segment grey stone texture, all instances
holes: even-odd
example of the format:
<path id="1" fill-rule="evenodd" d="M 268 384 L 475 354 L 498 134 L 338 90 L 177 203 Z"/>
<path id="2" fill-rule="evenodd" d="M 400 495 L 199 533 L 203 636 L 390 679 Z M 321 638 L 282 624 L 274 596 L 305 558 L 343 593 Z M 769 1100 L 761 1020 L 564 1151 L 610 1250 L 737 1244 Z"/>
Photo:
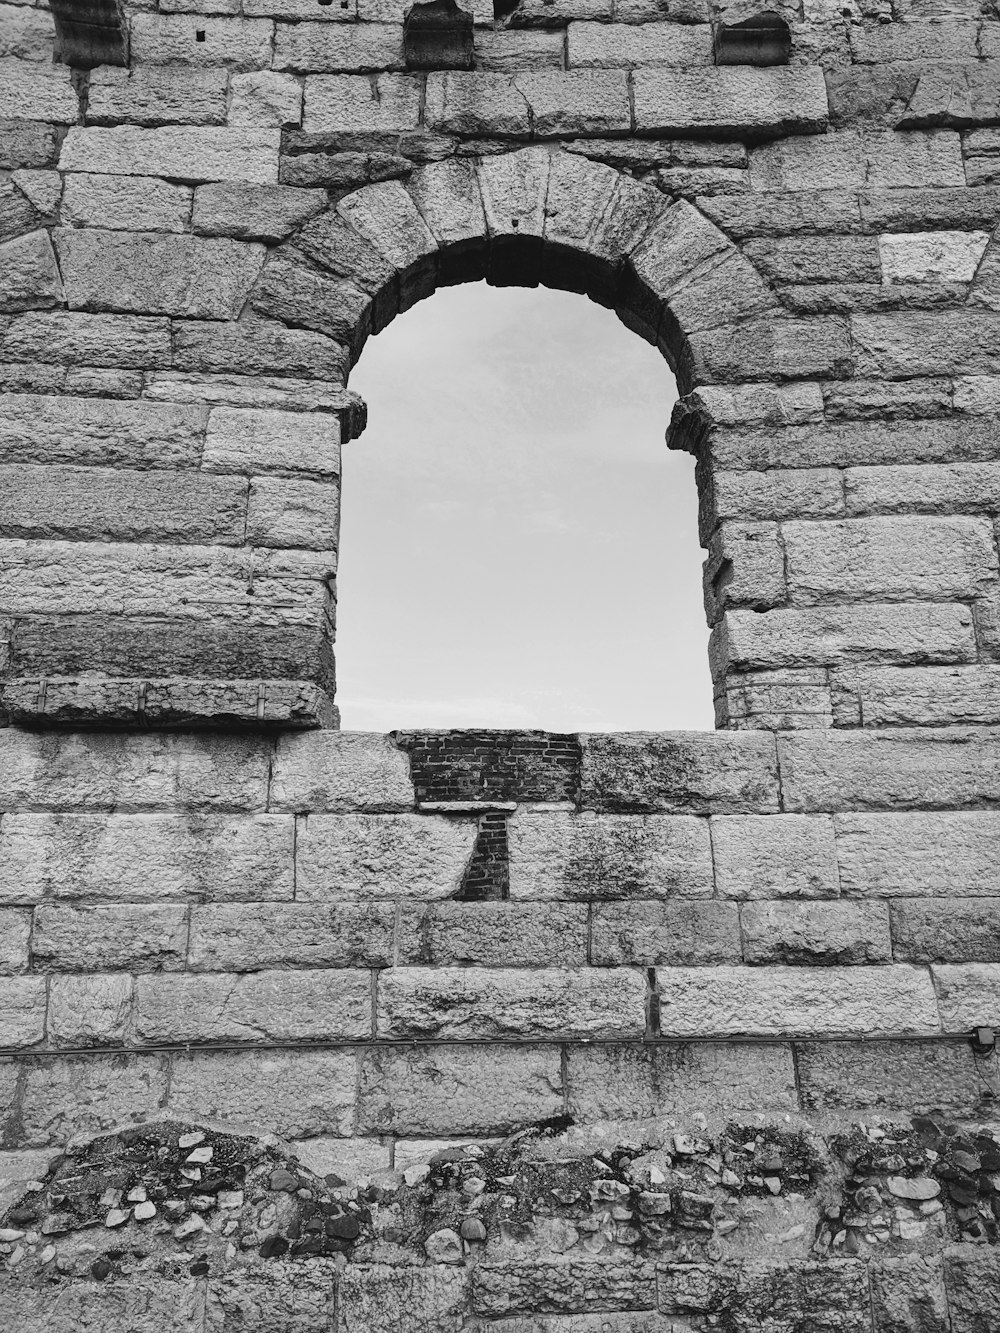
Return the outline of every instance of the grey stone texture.
<path id="1" fill-rule="evenodd" d="M 997 1326 L 996 1054 L 970 1044 L 973 1028 L 1000 1028 L 1000 257 L 1000 26 L 988 4 L 777 5 L 791 32 L 788 65 L 717 64 L 722 25 L 756 17 L 748 4 L 674 0 L 521 0 L 507 15 L 475 2 L 473 69 L 407 68 L 401 0 L 167 0 L 128 8 L 129 64 L 75 72 L 53 56 L 59 22 L 42 5 L 0 4 L 0 1209 L 30 1198 L 70 1140 L 163 1121 L 285 1139 L 366 1232 L 331 1263 L 286 1228 L 292 1194 L 240 1231 L 87 1228 L 84 1253 L 58 1216 L 38 1233 L 0 1213 L 0 1325 L 15 1332 L 457 1333 L 475 1323 L 502 1333 L 986 1333 Z M 667 440 L 696 456 L 716 734 L 373 736 L 336 730 L 333 647 L 342 448 L 364 429 L 365 407 L 345 386 L 366 339 L 441 285 L 482 279 L 586 292 L 665 353 L 682 393 Z M 969 1137 L 939 1210 L 844 1189 L 861 1159 L 900 1143 L 908 1186 L 929 1135 Z M 784 1156 L 723 1194 L 728 1163 L 709 1144 L 731 1123 L 748 1144 L 779 1132 Z M 501 871 L 482 898 L 483 847 L 502 831 Z M 470 1173 L 494 1149 L 506 1163 L 528 1144 L 529 1168 Z"/>

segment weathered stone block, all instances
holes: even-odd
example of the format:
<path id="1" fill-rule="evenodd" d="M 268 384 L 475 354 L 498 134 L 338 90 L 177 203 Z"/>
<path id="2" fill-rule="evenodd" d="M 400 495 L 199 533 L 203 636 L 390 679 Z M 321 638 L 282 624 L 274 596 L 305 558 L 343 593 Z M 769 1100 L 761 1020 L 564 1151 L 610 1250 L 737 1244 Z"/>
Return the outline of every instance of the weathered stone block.
<path id="1" fill-rule="evenodd" d="M 506 1133 L 528 1122 L 558 1116 L 564 1108 L 559 1048 L 552 1046 L 519 1046 L 507 1044 L 488 1048 L 480 1046 L 420 1045 L 395 1048 L 379 1046 L 366 1050 L 360 1060 L 358 1132 L 430 1135 L 446 1135 Z"/>
<path id="2" fill-rule="evenodd" d="M 820 318 L 811 319 L 775 319 L 748 321 L 692 334 L 688 340 L 686 359 L 693 379 L 710 383 L 772 379 L 839 378 L 853 370 L 853 353 L 846 323 L 838 318 Z"/>
<path id="3" fill-rule="evenodd" d="M 340 384 L 346 376 L 348 349 L 316 333 L 286 327 L 275 321 L 257 320 L 245 314 L 238 322 L 212 321 L 184 321 L 174 325 L 174 363 L 179 369 L 202 372 L 234 372 L 247 375 L 304 376 Z M 321 429 L 331 433 L 341 422 L 341 415 L 348 433 L 359 425 L 351 397 L 342 398 L 342 409 L 332 409 L 331 394 L 318 393 L 313 400 L 327 398 L 323 415 L 295 411 L 296 429 L 305 439 Z M 280 457 L 289 451 L 275 440 L 271 444 L 277 461 L 276 471 L 281 469 Z M 223 419 L 231 423 L 236 419 L 224 414 L 211 425 L 218 430 Z M 254 418 L 247 415 L 244 420 L 248 432 L 253 433 Z M 302 392 L 300 401 L 309 397 L 301 378 L 296 386 Z M 243 456 L 254 453 L 251 445 L 240 451 Z M 290 415 L 284 419 L 290 428 L 293 419 Z M 262 461 L 260 471 L 271 470 Z"/>
<path id="4" fill-rule="evenodd" d="M 264 247 L 230 240 L 92 230 L 58 230 L 56 243 L 70 307 L 171 315 L 205 319 L 236 319 L 264 263 Z"/>
<path id="5" fill-rule="evenodd" d="M 879 254 L 875 238 L 858 236 L 761 238 L 748 240 L 742 252 L 768 278 L 780 284 L 829 282 L 852 283 L 877 282 L 880 278 Z"/>
<path id="6" fill-rule="evenodd" d="M 222 1051 L 179 1053 L 173 1055 L 169 1098 L 164 1102 L 171 1114 L 181 1119 L 222 1121 L 234 1127 L 244 1126 L 256 1133 L 267 1131 L 292 1139 L 321 1134 L 343 1135 L 352 1133 L 357 1075 L 355 1052 L 348 1050 L 313 1051 L 307 1050 Z"/>
<path id="7" fill-rule="evenodd" d="M 86 1281 L 64 1292 L 20 1284 L 5 1289 L 0 1296 L 0 1316 L 8 1326 L 22 1329 L 29 1333 L 43 1329 L 48 1333 L 70 1333 L 88 1326 L 101 1328 L 103 1333 L 123 1333 L 131 1327 L 142 1327 L 150 1333 L 172 1333 L 174 1329 L 193 1330 L 204 1325 L 206 1292 L 204 1283 L 195 1279 L 171 1280 L 156 1276 L 141 1274 L 100 1285 Z"/>
<path id="8" fill-rule="evenodd" d="M 416 130 L 420 121 L 421 80 L 413 75 L 383 74 L 373 78 L 357 75 L 311 75 L 306 79 L 303 129 L 309 132 L 356 133 L 360 132 L 399 133 Z"/>
<path id="9" fill-rule="evenodd" d="M 249 473 L 269 472 L 284 475 L 303 474 L 326 480 L 339 479 L 341 459 L 341 433 L 338 419 L 331 415 L 235 409 L 216 407 L 211 410 L 201 464 L 206 471 Z"/>
<path id="10" fill-rule="evenodd" d="M 974 1114 L 983 1088 L 976 1074 L 973 1054 L 967 1041 L 939 1042 L 864 1041 L 806 1042 L 796 1043 L 796 1063 L 805 1111 L 848 1109 L 924 1114 L 935 1110 L 962 1116 Z"/>
<path id="11" fill-rule="evenodd" d="M 274 815 L 237 819 L 202 814 L 189 818 L 173 815 L 28 815 L 4 815 L 0 836 L 3 858 L 0 870 L 0 895 L 5 901 L 36 902 L 48 897 L 144 902 L 200 895 L 216 901 L 291 899 L 293 890 L 293 820 Z"/>
<path id="12" fill-rule="evenodd" d="M 837 864 L 832 821 L 826 816 L 777 815 L 716 817 L 711 821 L 716 890 L 719 894 L 732 898 L 762 899 L 792 897 L 837 897 L 839 890 Z"/>
<path id="13" fill-rule="evenodd" d="M 962 311 L 938 310 L 854 315 L 851 321 L 852 337 L 857 353 L 857 372 L 864 376 L 897 378 L 951 373 L 996 375 L 1000 369 L 1000 318 L 992 311 Z"/>
<path id="14" fill-rule="evenodd" d="M 34 970 L 68 972 L 124 970 L 128 971 L 179 970 L 185 967 L 188 943 L 188 913 L 186 905 L 134 904 L 74 906 L 43 902 L 35 911 L 32 944 Z"/>
<path id="15" fill-rule="evenodd" d="M 644 733 L 592 736 L 585 737 L 581 800 L 584 808 L 627 812 L 661 811 L 709 813 L 747 812 L 762 813 L 778 810 L 777 773 L 772 737 L 750 733 L 675 733 L 666 734 Z"/>
<path id="16" fill-rule="evenodd" d="M 6 120 L 45 121 L 63 125 L 75 125 L 79 114 L 79 99 L 71 81 L 70 70 L 64 65 L 55 65 L 6 57 L 0 60 L 0 122 Z M 16 165 L 30 165 L 19 161 Z"/>
<path id="17" fill-rule="evenodd" d="M 102 65 L 91 71 L 88 82 L 87 121 L 89 125 L 111 125 L 121 123 L 144 126 L 172 124 L 221 125 L 226 119 L 227 71 L 221 68 L 193 69 L 176 66 L 140 66 L 128 69 Z"/>
<path id="18" fill-rule="evenodd" d="M 994 512 L 1000 504 L 1000 463 L 960 463 L 943 463 L 890 467 L 861 467 L 848 469 L 843 477 L 848 511 L 854 514 L 877 512 L 904 513 L 908 512 L 945 513 Z"/>
<path id="19" fill-rule="evenodd" d="M 130 47 L 132 60 L 141 64 L 179 64 L 213 66 L 225 65 L 236 70 L 267 69 L 271 62 L 274 25 L 267 20 L 223 17 L 206 17 L 200 14 L 163 14 L 138 12 L 130 18 Z"/>
<path id="20" fill-rule="evenodd" d="M 301 124 L 303 95 L 302 86 L 295 78 L 269 70 L 233 75 L 230 80 L 230 99 L 227 119 L 229 124 L 262 127 L 297 126 Z M 297 32 L 298 28 L 278 28 L 278 35 L 289 32 Z"/>
<path id="21" fill-rule="evenodd" d="M 976 654 L 973 618 L 967 607 L 960 604 L 911 603 L 814 607 L 809 609 L 779 608 L 762 613 L 729 609 L 714 629 L 709 654 L 722 668 L 740 671 L 774 668 L 811 667 L 866 660 L 904 664 L 929 661 L 952 662 L 972 661 Z"/>
<path id="22" fill-rule="evenodd" d="M 62 303 L 64 297 L 60 274 L 47 231 L 37 230 L 0 245 L 0 314 L 46 308 Z"/>
<path id="23" fill-rule="evenodd" d="M 190 127 L 173 126 L 147 129 L 130 126 L 110 128 L 72 127 L 65 138 L 59 160 L 60 170 L 133 176 L 152 175 L 189 182 L 236 181 L 246 184 L 277 184 L 280 131 L 273 129 Z"/>
<path id="24" fill-rule="evenodd" d="M 682 68 L 713 63 L 712 35 L 707 25 L 692 26 L 675 23 L 649 23 L 638 27 L 620 23 L 571 22 L 567 30 L 567 68 L 599 68 L 657 66 L 674 66 Z"/>
<path id="25" fill-rule="evenodd" d="M 371 985 L 369 972 L 345 970 L 306 970 L 298 971 L 267 971 L 245 974 L 170 974 L 139 976 L 136 983 L 135 1037 L 140 1044 L 235 1041 L 350 1040 L 371 1036 Z"/>
<path id="26" fill-rule="evenodd" d="M 992 729 L 952 729 L 945 731 L 906 730 L 859 733 L 818 733 L 782 736 L 778 743 L 785 807 L 791 811 L 904 809 L 918 806 L 933 809 L 968 806 L 995 800 L 1000 776 L 1000 746 Z"/>
<path id="27" fill-rule="evenodd" d="M 105 468 L 64 468 L 46 464 L 0 464 L 0 531 L 3 535 L 30 538 L 240 544 L 244 539 L 247 504 L 247 481 L 233 477 L 205 477 L 193 472 L 139 471 Z"/>
<path id="28" fill-rule="evenodd" d="M 407 757 L 387 736 L 362 733 L 326 733 L 298 737 L 286 736 L 279 741 L 271 781 L 270 806 L 273 810 L 346 812 L 351 811 L 385 812 L 412 809 L 414 798 Z"/>
<path id="29" fill-rule="evenodd" d="M 402 26 L 398 24 L 366 23 L 351 25 L 306 22 L 289 25 L 282 24 L 277 27 L 273 65 L 276 70 L 308 71 L 310 75 L 322 73 L 347 73 L 401 71 L 405 69 Z"/>
<path id="30" fill-rule="evenodd" d="M 428 74 L 425 119 L 428 128 L 442 133 L 475 135 L 489 134 L 526 139 L 530 137 L 530 113 L 527 99 L 519 90 L 512 76 L 503 73 L 447 71 Z"/>
<path id="31" fill-rule="evenodd" d="M 844 513 L 843 477 L 836 469 L 804 468 L 761 471 L 720 471 L 712 478 L 713 518 L 717 521 L 735 519 L 743 522 L 812 517 L 836 517 Z"/>
<path id="32" fill-rule="evenodd" d="M 31 912 L 8 909 L 2 909 L 0 913 L 0 976 L 12 976 L 24 973 L 29 969 L 29 945 L 32 929 Z"/>
<path id="33" fill-rule="evenodd" d="M 133 979 L 129 974 L 106 973 L 92 976 L 54 976 L 49 980 L 47 1035 L 50 1045 L 75 1047 L 92 1046 L 121 1046 L 130 1038 L 133 1001 Z"/>
<path id="34" fill-rule="evenodd" d="M 590 960 L 596 966 L 707 965 L 740 962 L 741 948 L 738 912 L 735 904 L 638 901 L 625 903 L 596 903 L 592 909 Z"/>
<path id="35" fill-rule="evenodd" d="M 547 68 L 563 69 L 564 64 L 566 39 L 562 32 L 541 30 L 481 30 L 474 31 L 475 49 L 475 67 L 481 71 L 514 74 L 528 69 Z"/>
<path id="36" fill-rule="evenodd" d="M 401 965 L 474 965 L 498 968 L 572 966 L 587 963 L 587 908 L 582 904 L 487 901 L 471 902 L 404 903 L 401 908 L 396 933 L 397 962 Z"/>
<path id="37" fill-rule="evenodd" d="M 499 1039 L 548 1036 L 605 1038 L 641 1036 L 645 1030 L 646 983 L 642 972 L 623 969 L 550 968 L 530 969 L 444 968 L 428 969 L 394 967 L 378 977 L 377 1026 L 379 1035 L 392 1038 Z"/>
<path id="38" fill-rule="evenodd" d="M 773 523 L 746 523 L 729 521 L 720 525 L 709 538 L 708 553 L 703 570 L 703 587 L 706 615 L 710 624 L 714 624 L 727 609 L 743 605 L 761 611 L 787 601 L 786 560 L 779 527 Z"/>
<path id="39" fill-rule="evenodd" d="M 522 1312 L 542 1313 L 547 1311 L 574 1312 L 619 1308 L 650 1309 L 655 1307 L 657 1282 L 655 1266 L 647 1262 L 618 1263 L 608 1262 L 596 1264 L 571 1260 L 557 1263 L 507 1264 L 502 1266 L 478 1265 L 473 1274 L 473 1308 L 476 1314 L 495 1317 Z"/>
<path id="40" fill-rule="evenodd" d="M 166 364 L 170 355 L 170 324 L 165 318 L 117 316 L 52 310 L 46 313 L 28 313 L 13 320 L 0 344 L 5 354 L 13 359 L 30 359 L 74 367 L 87 363 L 93 366 L 126 367 L 145 367 Z"/>
<path id="41" fill-rule="evenodd" d="M 977 1245 L 964 1244 L 950 1246 L 945 1253 L 945 1281 L 950 1333 L 990 1333 L 991 1326 L 1000 1320 L 1000 1262 L 994 1251 Z"/>
<path id="42" fill-rule="evenodd" d="M 203 430 L 203 413 L 196 408 L 148 403 L 4 393 L 0 398 L 0 459 L 7 463 L 50 465 L 74 462 L 119 467 L 133 466 L 180 468 L 195 466 L 200 453 Z"/>
<path id="43" fill-rule="evenodd" d="M 34 1059 L 26 1064 L 21 1126 L 17 1137 L 19 1142 L 31 1146 L 62 1145 L 75 1134 L 95 1134 L 131 1121 L 136 1122 L 153 1117 L 164 1103 L 167 1085 L 167 1058 L 159 1055 L 120 1056 L 89 1055 L 81 1057 L 64 1056 Z"/>
<path id="44" fill-rule="evenodd" d="M 976 899 L 969 901 L 945 902 L 913 902 L 904 900 L 892 903 L 890 907 L 894 957 L 899 960 L 920 963 L 1000 962 L 1000 901 L 993 899 Z"/>
<path id="45" fill-rule="evenodd" d="M 988 810 L 963 813 L 923 811 L 910 814 L 837 814 L 834 819 L 842 892 L 856 896 L 900 897 L 951 896 L 959 883 L 963 897 L 1000 897 L 1000 816 Z"/>
<path id="46" fill-rule="evenodd" d="M 206 1329 L 223 1331 L 253 1325 L 258 1333 L 312 1333 L 316 1330 L 334 1327 L 338 1270 L 331 1259 L 315 1259 L 306 1266 L 293 1262 L 272 1263 L 263 1273 L 241 1268 L 215 1277 L 210 1284 L 205 1307 Z"/>
<path id="47" fill-rule="evenodd" d="M 997 578 L 992 526 L 985 520 L 958 517 L 952 518 L 913 517 L 852 519 L 824 523 L 790 522 L 783 525 L 790 596 L 806 602 L 832 597 L 870 599 L 922 598 L 958 599 L 982 594 Z"/>
<path id="48" fill-rule="evenodd" d="M 132 178 L 73 173 L 67 176 L 60 217 L 62 222 L 111 230 L 183 232 L 191 222 L 192 190 L 188 187 L 175 186 L 151 177 Z"/>
<path id="49" fill-rule="evenodd" d="M 942 1030 L 953 1033 L 966 1033 L 978 1026 L 994 1027 L 1000 1025 L 1000 964 L 988 962 L 976 962 L 963 964 L 939 964 L 931 967 L 940 1010 Z"/>
<path id="50" fill-rule="evenodd" d="M 798 1109 L 791 1046 L 716 1042 L 662 1043 L 648 1045 L 571 1045 L 567 1049 L 569 1111 L 578 1122 L 624 1119 L 643 1119 L 702 1111 L 709 1107 L 725 1112 Z"/>
<path id="51" fill-rule="evenodd" d="M 386 967 L 393 961 L 393 930 L 395 906 L 387 903 L 342 903 L 332 906 L 304 903 L 196 905 L 192 910 L 188 967 L 196 971 L 255 971 L 266 968 L 289 968 Z"/>
<path id="52" fill-rule="evenodd" d="M 634 77 L 635 127 L 639 133 L 694 134 L 710 131 L 720 134 L 772 133 L 811 133 L 825 128 L 827 121 L 827 94 L 820 71 L 815 68 L 781 68 L 765 69 L 723 67 L 692 71 L 639 69 Z"/>
<path id="53" fill-rule="evenodd" d="M 198 186 L 194 195 L 193 227 L 195 232 L 204 235 L 229 237 L 240 240 L 275 242 L 283 240 L 326 205 L 326 195 L 323 191 L 295 189 L 278 185 L 251 185 L 234 182 L 221 182 Z"/>
<path id="54" fill-rule="evenodd" d="M 1000 674 L 994 666 L 975 665 L 964 667 L 913 667 L 908 669 L 871 667 L 837 673 L 834 684 L 838 713 L 846 720 L 842 725 L 854 725 L 860 707 L 866 726 L 976 724 L 1000 723 Z"/>
<path id="55" fill-rule="evenodd" d="M 508 833 L 511 898 L 522 901 L 533 898 L 603 899 L 607 898 L 710 897 L 713 885 L 707 821 L 690 816 L 602 815 L 518 811 L 509 822 Z"/>
<path id="56" fill-rule="evenodd" d="M 662 1035 L 685 1037 L 748 1034 L 764 1036 L 807 1035 L 866 1035 L 938 1032 L 940 1025 L 934 991 L 927 970 L 899 965 L 876 967 L 695 967 L 659 968 L 656 973 Z"/>
<path id="57" fill-rule="evenodd" d="M 246 540 L 256 546 L 337 551 L 340 522 L 340 487 L 335 482 L 269 477 L 250 481 L 248 508 L 246 512 Z"/>
<path id="58" fill-rule="evenodd" d="M 955 232 L 887 234 L 878 237 L 878 249 L 883 281 L 893 283 L 920 281 L 941 282 L 971 282 L 989 241 L 988 232 Z"/>
<path id="59" fill-rule="evenodd" d="M 871 1327 L 871 1303 L 867 1265 L 861 1260 L 835 1260 L 824 1262 L 789 1260 L 775 1262 L 746 1261 L 720 1265 L 671 1263 L 658 1268 L 658 1303 L 660 1310 L 672 1315 L 708 1317 L 738 1333 L 749 1333 L 762 1328 L 827 1328 L 842 1333 L 867 1333 Z"/>
<path id="60" fill-rule="evenodd" d="M 88 735 L 86 745 L 71 734 L 17 731 L 0 729 L 0 809 L 33 808 L 79 811 L 202 807 L 213 811 L 263 809 L 271 748 L 259 738 L 160 734 L 134 735 L 99 733 Z"/>
<path id="61" fill-rule="evenodd" d="M 740 909 L 740 924 L 743 940 L 743 957 L 746 962 L 756 964 L 851 965 L 890 962 L 894 956 L 889 930 L 889 918 L 887 906 L 881 903 L 747 903 Z M 894 955 L 900 960 L 906 955 Z"/>
<path id="62" fill-rule="evenodd" d="M 468 1279 L 463 1268 L 366 1266 L 353 1265 L 342 1275 L 338 1302 L 343 1333 L 459 1333 L 465 1308 Z"/>

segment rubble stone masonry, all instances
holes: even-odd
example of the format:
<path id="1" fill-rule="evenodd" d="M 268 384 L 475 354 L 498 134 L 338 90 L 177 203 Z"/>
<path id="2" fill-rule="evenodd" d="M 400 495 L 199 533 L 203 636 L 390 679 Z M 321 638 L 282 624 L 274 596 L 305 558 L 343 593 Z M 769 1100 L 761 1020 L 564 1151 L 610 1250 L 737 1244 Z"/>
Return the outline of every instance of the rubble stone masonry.
<path id="1" fill-rule="evenodd" d="M 776 66 L 720 62 L 727 31 L 761 14 L 746 0 L 532 0 L 471 6 L 473 68 L 413 68 L 403 0 L 59 0 L 52 7 L 0 2 L 0 1329 L 32 1333 L 1000 1333 L 1000 565 L 1000 15 L 992 0 L 774 0 L 792 54 Z M 366 424 L 347 377 L 367 338 L 438 286 L 484 278 L 495 285 L 543 283 L 590 295 L 664 352 L 681 390 L 667 442 L 696 456 L 718 730 L 712 734 L 340 733 L 333 652 L 341 450 Z M 97 29 L 111 65 L 79 56 Z"/>

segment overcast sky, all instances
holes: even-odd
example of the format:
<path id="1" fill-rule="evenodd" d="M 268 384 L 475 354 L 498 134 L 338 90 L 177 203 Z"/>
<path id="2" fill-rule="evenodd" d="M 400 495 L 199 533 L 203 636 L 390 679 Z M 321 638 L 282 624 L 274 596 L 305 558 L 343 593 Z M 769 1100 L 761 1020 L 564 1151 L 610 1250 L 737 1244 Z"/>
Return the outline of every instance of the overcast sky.
<path id="1" fill-rule="evenodd" d="M 535 727 L 564 730 L 711 728 L 712 712 L 692 458 L 665 448 L 664 434 L 677 389 L 661 356 L 604 309 L 577 295 L 543 289 L 491 288 L 481 283 L 440 290 L 368 342 L 350 383 L 369 403 L 369 428 L 345 447 L 337 642 L 338 697 L 344 729 L 385 731 L 398 727 Z"/>

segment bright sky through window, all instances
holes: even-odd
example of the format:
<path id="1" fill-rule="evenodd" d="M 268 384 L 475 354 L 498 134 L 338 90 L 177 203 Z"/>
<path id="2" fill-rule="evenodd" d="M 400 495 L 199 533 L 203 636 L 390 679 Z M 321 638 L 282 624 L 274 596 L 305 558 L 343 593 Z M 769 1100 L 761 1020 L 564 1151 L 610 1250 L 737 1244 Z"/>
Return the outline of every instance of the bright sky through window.
<path id="1" fill-rule="evenodd" d="M 474 285 L 439 290 L 368 342 L 350 384 L 368 401 L 370 425 L 360 439 L 345 446 L 337 643 L 338 696 L 344 729 L 381 731 L 399 727 L 539 727 L 554 730 L 711 728 L 712 712 L 692 458 L 666 450 L 663 435 L 677 390 L 664 360 L 609 312 L 574 293 Z"/>

